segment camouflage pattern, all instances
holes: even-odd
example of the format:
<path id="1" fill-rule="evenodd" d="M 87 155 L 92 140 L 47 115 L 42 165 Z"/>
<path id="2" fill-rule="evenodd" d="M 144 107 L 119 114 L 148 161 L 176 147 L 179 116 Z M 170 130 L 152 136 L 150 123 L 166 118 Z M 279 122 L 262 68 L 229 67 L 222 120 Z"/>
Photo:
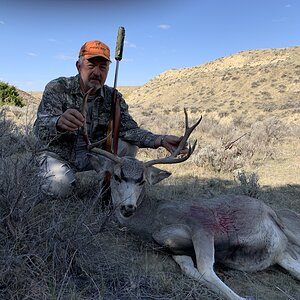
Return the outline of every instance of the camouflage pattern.
<path id="1" fill-rule="evenodd" d="M 69 77 L 61 77 L 52 81 L 47 84 L 40 104 L 37 113 L 37 118 L 34 125 L 34 132 L 42 142 L 46 145 L 46 149 L 57 154 L 62 158 L 72 163 L 75 159 L 75 149 L 78 138 L 82 133 L 82 129 L 72 132 L 66 132 L 62 133 L 57 131 L 56 126 L 57 120 L 63 112 L 70 108 L 74 108 L 81 111 L 83 99 L 83 94 L 80 88 L 80 75 Z M 109 120 L 111 113 L 111 105 L 113 88 L 109 87 L 105 85 L 99 94 L 92 109 L 92 114 L 90 133 L 89 137 L 92 143 L 106 137 Z M 129 114 L 128 110 L 128 106 L 119 92 L 121 111 L 121 115 L 120 138 L 125 141 L 141 148 L 154 148 L 154 141 L 159 136 L 139 127 Z"/>

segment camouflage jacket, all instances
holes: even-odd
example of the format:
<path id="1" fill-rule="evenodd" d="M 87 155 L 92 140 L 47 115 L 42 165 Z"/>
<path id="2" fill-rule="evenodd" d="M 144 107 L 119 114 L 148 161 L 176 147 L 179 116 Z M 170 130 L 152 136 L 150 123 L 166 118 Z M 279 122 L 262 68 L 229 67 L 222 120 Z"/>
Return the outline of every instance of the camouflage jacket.
<path id="1" fill-rule="evenodd" d="M 80 77 L 77 75 L 72 77 L 61 77 L 51 81 L 46 85 L 41 102 L 38 108 L 37 114 L 37 118 L 34 124 L 34 132 L 39 139 L 45 144 L 48 151 L 54 152 L 64 159 L 73 162 L 75 159 L 75 149 L 78 135 L 82 134 L 82 130 L 78 130 L 74 132 L 66 132 L 62 133 L 57 131 L 56 124 L 61 114 L 69 108 L 73 108 L 81 110 L 83 99 L 83 94 L 80 88 Z M 92 143 L 106 137 L 108 127 L 109 119 L 111 115 L 112 88 L 105 85 L 97 98 L 92 113 L 91 128 L 89 137 Z M 121 109 L 121 115 L 120 138 L 128 142 L 141 148 L 145 147 L 150 148 L 154 148 L 154 141 L 159 136 L 148 131 L 138 127 L 137 123 L 133 120 L 128 111 L 128 106 L 125 102 L 121 94 L 119 93 L 121 99 L 120 103 Z"/>

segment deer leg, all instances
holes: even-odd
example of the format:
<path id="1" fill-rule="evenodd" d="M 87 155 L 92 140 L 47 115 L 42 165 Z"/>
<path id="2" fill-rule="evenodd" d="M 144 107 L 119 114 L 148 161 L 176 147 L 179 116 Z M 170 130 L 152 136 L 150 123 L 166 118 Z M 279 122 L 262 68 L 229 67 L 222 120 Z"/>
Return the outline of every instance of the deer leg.
<path id="1" fill-rule="evenodd" d="M 190 256 L 182 255 L 174 255 L 172 256 L 175 261 L 180 267 L 183 273 L 189 277 L 190 277 L 198 281 L 202 281 L 202 276 L 194 265 L 192 258 Z"/>
<path id="2" fill-rule="evenodd" d="M 300 280 L 300 262 L 294 258 L 286 251 L 277 259 L 277 263 L 291 274 L 296 278 L 299 280 Z"/>
<path id="3" fill-rule="evenodd" d="M 202 281 L 208 287 L 216 293 L 227 299 L 234 300 L 239 300 L 246 299 L 238 295 L 225 284 L 215 273 L 213 268 L 215 260 L 214 259 L 214 238 L 212 234 L 205 232 L 197 231 L 192 237 L 192 239 L 196 255 L 196 259 L 197 267 L 199 273 L 198 280 Z"/>

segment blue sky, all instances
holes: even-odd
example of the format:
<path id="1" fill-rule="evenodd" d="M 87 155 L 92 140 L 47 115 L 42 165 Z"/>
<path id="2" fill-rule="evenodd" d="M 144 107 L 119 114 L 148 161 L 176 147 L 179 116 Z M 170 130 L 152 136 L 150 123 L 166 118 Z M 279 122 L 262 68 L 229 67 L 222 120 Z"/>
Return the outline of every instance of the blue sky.
<path id="1" fill-rule="evenodd" d="M 54 0 L 50 1 L 36 0 L 0 0 L 0 80 L 7 82 L 27 91 L 41 91 L 49 81 L 60 76 L 71 76 L 76 74 L 75 64 L 79 50 L 83 43 L 89 40 L 98 39 L 109 45 L 114 58 L 117 31 L 119 26 L 125 27 L 126 32 L 123 59 L 120 63 L 118 81 L 118 85 L 142 85 L 162 72 L 175 68 L 191 67 L 245 50 L 267 48 L 280 48 L 300 45 L 300 1 L 296 0 L 172 0 L 97 0 Z M 112 86 L 115 72 L 115 62 L 113 58 L 110 73 L 106 83 Z"/>

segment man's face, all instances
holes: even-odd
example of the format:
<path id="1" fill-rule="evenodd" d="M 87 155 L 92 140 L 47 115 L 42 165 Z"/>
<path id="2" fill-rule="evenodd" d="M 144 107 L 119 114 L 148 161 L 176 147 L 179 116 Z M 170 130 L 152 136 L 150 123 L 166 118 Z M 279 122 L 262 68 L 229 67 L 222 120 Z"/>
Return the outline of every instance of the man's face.
<path id="1" fill-rule="evenodd" d="M 91 88 L 94 88 L 91 94 L 93 94 L 104 85 L 105 82 L 108 74 L 109 68 L 109 61 L 103 58 L 100 57 L 90 58 L 89 60 L 84 58 L 81 63 L 77 60 L 76 66 L 81 78 L 81 87 L 83 90 L 85 92 Z"/>

